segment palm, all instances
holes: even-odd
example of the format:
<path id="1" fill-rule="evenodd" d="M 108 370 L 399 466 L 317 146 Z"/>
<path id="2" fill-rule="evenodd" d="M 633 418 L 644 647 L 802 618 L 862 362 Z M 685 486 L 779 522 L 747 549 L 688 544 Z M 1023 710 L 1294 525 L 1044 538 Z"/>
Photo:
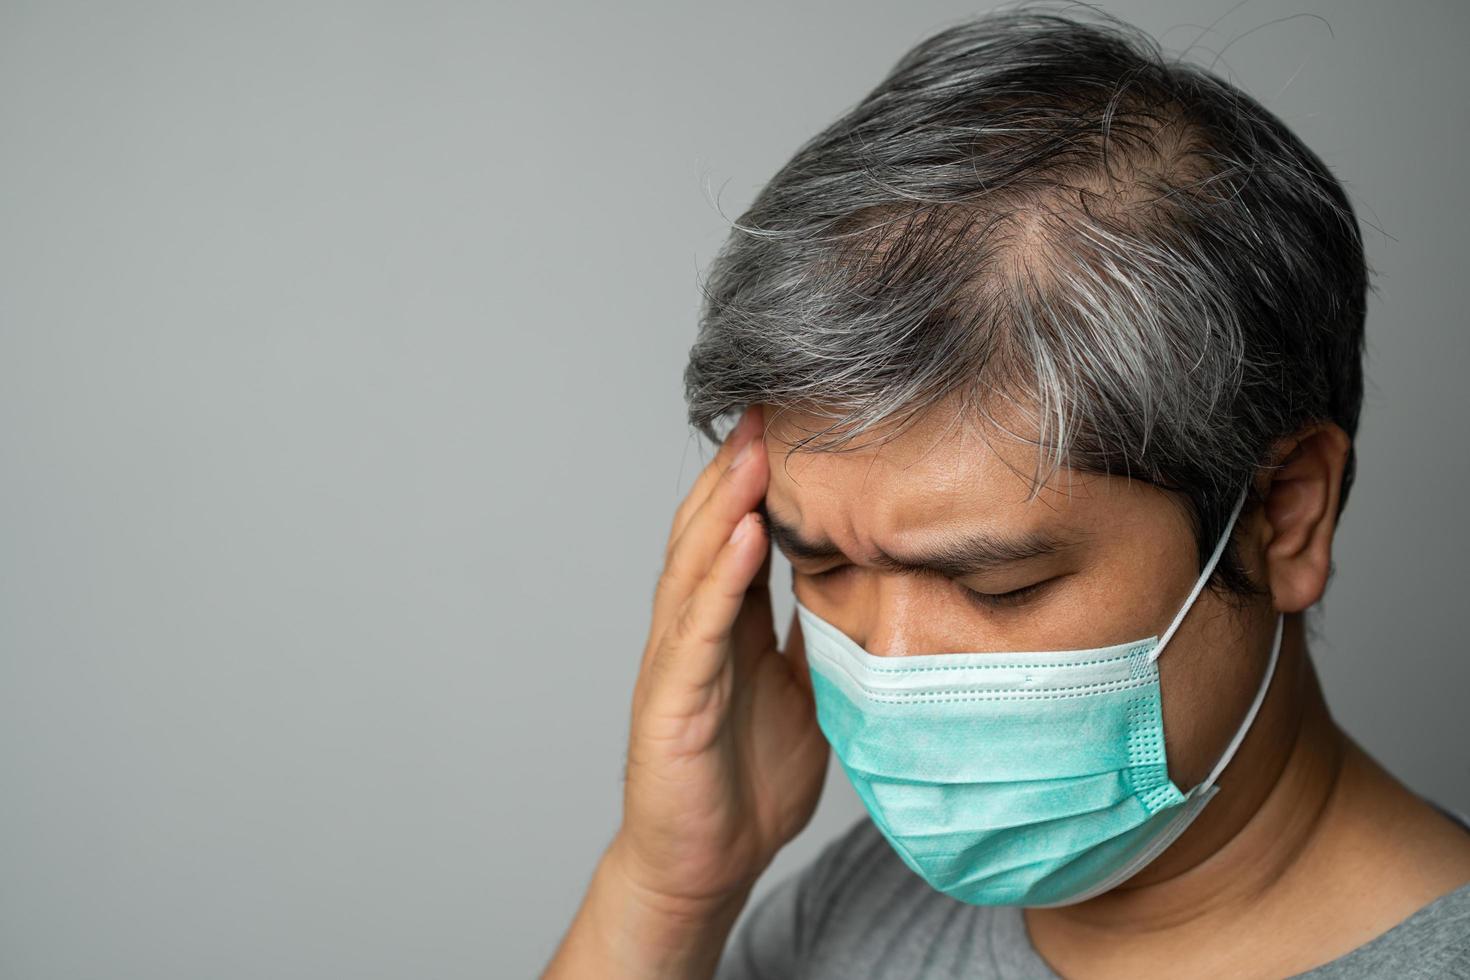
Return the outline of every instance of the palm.
<path id="1" fill-rule="evenodd" d="M 804 662 L 791 662 L 776 649 L 767 611 L 764 643 L 749 644 L 729 659 L 726 671 L 697 715 L 657 725 L 646 719 L 642 754 L 657 753 L 658 764 L 645 767 L 658 786 L 636 785 L 631 749 L 627 801 L 656 812 L 641 813 L 640 827 L 657 828 L 659 850 L 672 867 L 664 869 L 688 898 L 705 898 L 734 891 L 747 882 L 752 868 L 764 868 L 777 851 L 808 822 L 820 796 L 829 752 L 813 711 L 810 695 L 795 669 L 805 670 Z M 753 596 L 752 607 L 764 604 Z"/>
<path id="2" fill-rule="evenodd" d="M 759 654 L 751 664 L 747 698 L 738 696 L 732 710 L 747 717 L 732 727 L 741 764 L 737 772 L 744 781 L 743 792 L 750 822 L 747 826 L 761 852 L 773 853 L 807 824 L 819 798 L 830 750 L 818 725 L 807 688 L 795 677 L 795 669 L 805 669 L 803 664 L 793 664 L 773 648 Z"/>

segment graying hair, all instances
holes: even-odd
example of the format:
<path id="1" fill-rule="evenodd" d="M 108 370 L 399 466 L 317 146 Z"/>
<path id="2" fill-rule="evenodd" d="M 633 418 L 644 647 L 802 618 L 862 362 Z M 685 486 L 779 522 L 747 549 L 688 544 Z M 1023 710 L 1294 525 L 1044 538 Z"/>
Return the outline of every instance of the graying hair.
<path id="1" fill-rule="evenodd" d="M 756 403 L 808 412 L 829 423 L 790 447 L 837 452 L 882 423 L 892 437 L 948 397 L 999 426 L 987 406 L 1002 398 L 1027 417 L 1038 452 L 1032 495 L 1057 468 L 1128 476 L 1168 490 L 1194 528 L 1201 571 L 1243 487 L 1270 461 L 1272 442 L 1314 421 L 1331 420 L 1355 435 L 1363 393 L 1362 353 L 1368 270 L 1352 205 L 1324 163 L 1256 100 L 1181 57 L 1167 57 L 1149 35 L 1084 3 L 1059 12 L 1023 2 L 959 23 L 917 44 L 864 100 L 797 150 L 736 222 L 705 278 L 698 336 L 683 374 L 689 421 L 705 438 L 720 440 L 714 423 Z M 1212 575 L 1228 596 L 1265 595 L 1244 570 L 1232 540 Z M 1353 481 L 1356 457 L 1350 450 L 1342 477 L 1339 516 Z M 1262 502 L 1252 485 L 1240 521 Z"/>

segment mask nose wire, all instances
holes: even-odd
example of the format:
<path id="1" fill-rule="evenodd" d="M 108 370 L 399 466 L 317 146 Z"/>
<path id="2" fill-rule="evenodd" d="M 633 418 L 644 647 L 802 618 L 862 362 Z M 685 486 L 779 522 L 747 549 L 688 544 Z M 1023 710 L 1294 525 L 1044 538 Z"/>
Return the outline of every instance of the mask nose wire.
<path id="1" fill-rule="evenodd" d="M 1188 597 L 1157 645 L 1149 654 L 1150 663 L 1157 661 L 1167 643 L 1179 626 L 1201 591 L 1209 579 L 1231 536 L 1238 516 L 1243 506 L 1249 486 L 1243 488 L 1225 528 L 1211 556 Z"/>

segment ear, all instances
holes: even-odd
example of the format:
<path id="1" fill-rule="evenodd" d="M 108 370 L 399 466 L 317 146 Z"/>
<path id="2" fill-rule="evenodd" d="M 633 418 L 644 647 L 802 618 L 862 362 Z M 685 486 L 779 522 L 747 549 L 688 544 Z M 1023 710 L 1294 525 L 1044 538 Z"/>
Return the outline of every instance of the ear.
<path id="1" fill-rule="evenodd" d="M 1318 601 L 1323 596 L 1331 570 L 1332 543 L 1336 528 L 1343 472 L 1352 440 L 1341 427 L 1331 422 L 1317 422 L 1276 443 L 1273 458 L 1280 462 L 1263 470 L 1264 517 L 1262 552 L 1275 607 L 1285 613 L 1301 612 Z"/>

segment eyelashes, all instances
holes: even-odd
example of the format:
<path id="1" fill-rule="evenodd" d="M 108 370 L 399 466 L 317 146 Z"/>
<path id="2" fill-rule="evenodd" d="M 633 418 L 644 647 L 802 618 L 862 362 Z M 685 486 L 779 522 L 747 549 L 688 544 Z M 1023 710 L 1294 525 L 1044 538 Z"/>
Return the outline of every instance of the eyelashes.
<path id="1" fill-rule="evenodd" d="M 986 608 L 1001 607 L 1010 607 L 1025 604 L 1045 588 L 1051 580 L 1047 580 L 1018 589 L 996 594 L 979 592 L 965 587 L 961 587 L 966 596 L 971 602 Z"/>
<path id="2" fill-rule="evenodd" d="M 992 610 L 1000 608 L 1011 608 L 1023 605 L 1035 598 L 1047 588 L 1054 579 L 1049 579 L 1003 593 L 984 593 L 961 585 L 957 586 L 970 604 L 986 610 Z M 816 573 L 806 573 L 810 578 L 824 581 L 834 579 L 853 568 L 851 564 L 844 564 Z"/>

